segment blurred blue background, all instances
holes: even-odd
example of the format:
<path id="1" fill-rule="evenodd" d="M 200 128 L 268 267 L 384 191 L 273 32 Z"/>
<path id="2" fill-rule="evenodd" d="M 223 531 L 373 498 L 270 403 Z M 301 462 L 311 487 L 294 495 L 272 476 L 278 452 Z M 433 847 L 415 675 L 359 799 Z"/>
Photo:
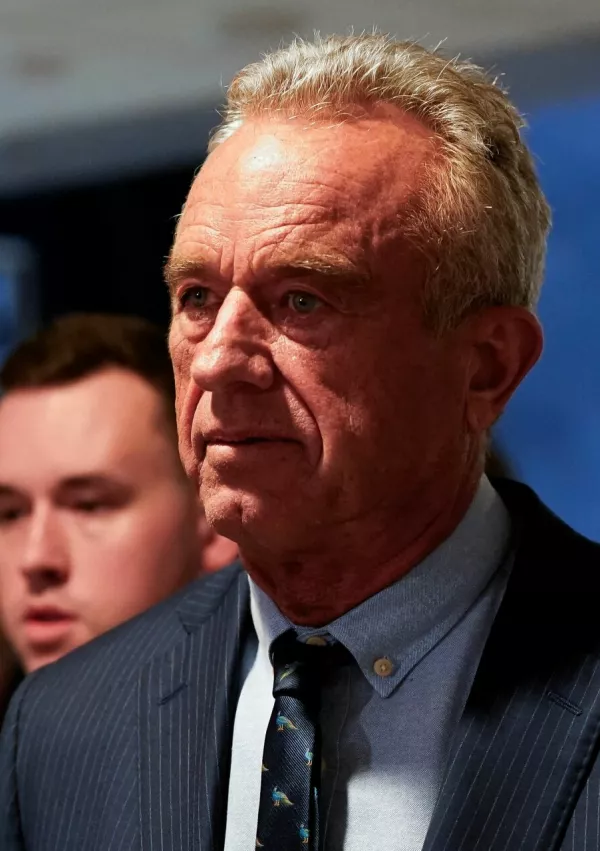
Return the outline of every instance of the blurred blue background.
<path id="1" fill-rule="evenodd" d="M 549 244 L 547 271 L 539 313 L 545 329 L 546 341 L 542 359 L 515 396 L 496 432 L 521 478 L 535 487 L 552 508 L 577 529 L 594 538 L 600 539 L 600 147 L 600 97 L 589 96 L 540 107 L 529 115 L 529 140 L 537 157 L 540 176 L 553 211 L 554 222 Z"/>

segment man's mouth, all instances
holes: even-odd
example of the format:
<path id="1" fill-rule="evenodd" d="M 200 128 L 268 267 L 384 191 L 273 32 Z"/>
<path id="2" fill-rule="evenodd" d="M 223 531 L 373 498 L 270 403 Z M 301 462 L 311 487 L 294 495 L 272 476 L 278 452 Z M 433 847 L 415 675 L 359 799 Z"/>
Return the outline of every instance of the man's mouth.
<path id="1" fill-rule="evenodd" d="M 29 640 L 33 644 L 51 644 L 63 638 L 70 629 L 75 619 L 74 615 L 67 611 L 54 606 L 41 606 L 28 608 L 24 618 L 25 631 Z"/>
<path id="2" fill-rule="evenodd" d="M 234 439 L 212 439 L 207 441 L 207 445 L 241 446 L 248 445 L 257 445 L 263 443 L 269 443 L 277 441 L 282 443 L 282 439 L 261 437 L 246 437 L 248 438 Z"/>

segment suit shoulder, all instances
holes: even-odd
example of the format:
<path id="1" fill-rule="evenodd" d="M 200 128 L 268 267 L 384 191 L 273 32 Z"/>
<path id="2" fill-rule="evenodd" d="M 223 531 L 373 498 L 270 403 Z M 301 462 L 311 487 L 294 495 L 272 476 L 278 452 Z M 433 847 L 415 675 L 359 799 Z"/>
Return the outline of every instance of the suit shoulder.
<path id="1" fill-rule="evenodd" d="M 525 623 L 534 624 L 547 643 L 553 634 L 564 651 L 582 652 L 600 656 L 600 632 L 598 628 L 598 607 L 600 603 L 600 545 L 575 531 L 546 507 L 529 487 L 513 482 L 493 483 L 508 507 L 513 525 L 514 549 L 514 560 L 502 607 L 503 612 L 509 611 L 514 624 L 520 618 Z"/>
<path id="2" fill-rule="evenodd" d="M 26 704 L 31 705 L 62 703 L 67 694 L 71 703 L 77 704 L 77 695 L 85 696 L 92 684 L 99 699 L 111 700 L 115 693 L 136 682 L 139 673 L 143 666 L 155 657 L 165 655 L 177 644 L 185 640 L 193 614 L 195 618 L 193 624 L 197 629 L 217 609 L 231 587 L 240 578 L 241 570 L 239 563 L 235 563 L 219 573 L 198 579 L 168 599 L 71 652 L 56 662 L 41 669 L 26 679 L 19 689 Z"/>
<path id="3" fill-rule="evenodd" d="M 587 538 L 572 528 L 543 503 L 533 490 L 524 484 L 509 480 L 496 479 L 491 482 L 507 506 L 514 525 L 519 546 L 527 551 L 528 556 L 546 560 L 546 564 L 563 563 L 565 556 L 577 559 L 579 566 L 584 572 L 589 568 L 594 568 L 600 561 L 600 543 Z"/>

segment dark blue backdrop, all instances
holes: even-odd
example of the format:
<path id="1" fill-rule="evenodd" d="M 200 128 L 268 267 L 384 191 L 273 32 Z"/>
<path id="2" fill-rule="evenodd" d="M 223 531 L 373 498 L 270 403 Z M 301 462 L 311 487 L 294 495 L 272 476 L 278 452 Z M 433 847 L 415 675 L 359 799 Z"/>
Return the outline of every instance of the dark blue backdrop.
<path id="1" fill-rule="evenodd" d="M 529 116 L 529 141 L 538 158 L 539 173 L 553 211 L 554 223 L 549 246 L 546 280 L 540 305 L 540 315 L 546 332 L 546 344 L 542 359 L 515 396 L 496 431 L 522 479 L 532 485 L 549 505 L 575 528 L 596 539 L 600 539 L 600 107 L 600 98 L 541 107 Z"/>

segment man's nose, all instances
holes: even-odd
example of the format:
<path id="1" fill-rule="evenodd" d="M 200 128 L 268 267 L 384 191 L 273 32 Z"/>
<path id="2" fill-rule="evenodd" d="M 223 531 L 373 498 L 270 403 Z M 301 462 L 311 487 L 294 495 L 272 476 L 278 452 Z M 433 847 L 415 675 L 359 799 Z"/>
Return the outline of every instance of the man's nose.
<path id="1" fill-rule="evenodd" d="M 192 378 L 202 390 L 214 392 L 234 384 L 248 384 L 265 391 L 273 384 L 274 368 L 269 343 L 272 330 L 269 322 L 247 293 L 233 289 L 228 294 L 221 306 L 210 332 L 197 346 L 192 366 Z"/>
<path id="2" fill-rule="evenodd" d="M 52 508 L 45 507 L 35 510 L 32 514 L 26 534 L 21 562 L 21 569 L 28 583 L 32 593 L 40 593 L 49 588 L 61 585 L 67 580 L 69 573 L 68 548 L 66 538 L 60 519 Z"/>

